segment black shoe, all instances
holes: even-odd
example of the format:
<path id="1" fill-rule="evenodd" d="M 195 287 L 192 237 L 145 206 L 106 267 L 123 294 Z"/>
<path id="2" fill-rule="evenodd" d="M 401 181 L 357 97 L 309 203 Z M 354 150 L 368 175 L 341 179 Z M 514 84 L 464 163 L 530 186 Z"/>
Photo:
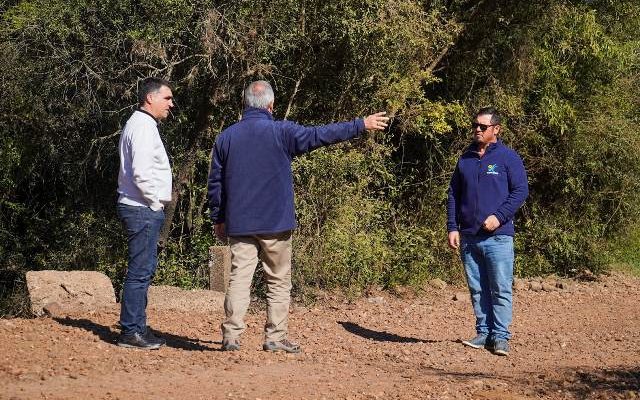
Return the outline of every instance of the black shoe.
<path id="1" fill-rule="evenodd" d="M 157 343 L 161 346 L 165 345 L 167 341 L 163 338 L 156 336 L 152 329 L 148 326 L 147 325 L 146 333 L 145 331 L 144 337 L 147 341 L 153 343 Z"/>
<path id="2" fill-rule="evenodd" d="M 488 335 L 484 334 L 478 334 L 477 336 L 471 339 L 467 340 L 462 340 L 461 343 L 465 345 L 476 349 L 487 348 L 487 346 L 490 346 L 491 341 L 489 340 Z"/>
<path id="3" fill-rule="evenodd" d="M 159 342 L 151 340 L 146 337 L 147 333 L 144 335 L 136 332 L 131 334 L 121 334 L 118 340 L 117 345 L 121 347 L 147 349 L 152 350 L 160 348 L 161 344 Z"/>
<path id="4" fill-rule="evenodd" d="M 504 356 L 508 356 L 509 354 L 509 345 L 508 340 L 501 339 L 497 339 L 494 344 L 493 353 L 497 355 Z"/>

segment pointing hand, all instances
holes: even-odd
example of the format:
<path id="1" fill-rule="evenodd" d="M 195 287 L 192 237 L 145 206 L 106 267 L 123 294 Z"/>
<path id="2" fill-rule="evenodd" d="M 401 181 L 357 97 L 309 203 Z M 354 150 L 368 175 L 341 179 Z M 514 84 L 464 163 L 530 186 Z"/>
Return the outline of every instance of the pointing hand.
<path id="1" fill-rule="evenodd" d="M 388 125 L 387 123 L 390 117 L 386 117 L 386 112 L 379 112 L 368 116 L 364 118 L 365 128 L 368 130 L 384 130 Z"/>

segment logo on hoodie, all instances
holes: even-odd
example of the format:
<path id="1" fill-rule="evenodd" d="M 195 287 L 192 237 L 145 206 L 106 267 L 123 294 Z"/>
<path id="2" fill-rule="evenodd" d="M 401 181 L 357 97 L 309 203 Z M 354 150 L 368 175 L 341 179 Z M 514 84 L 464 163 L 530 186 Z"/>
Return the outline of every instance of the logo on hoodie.
<path id="1" fill-rule="evenodd" d="M 498 170 L 497 172 L 498 166 L 497 164 L 489 164 L 487 168 L 487 174 L 495 175 L 499 175 L 499 174 Z"/>

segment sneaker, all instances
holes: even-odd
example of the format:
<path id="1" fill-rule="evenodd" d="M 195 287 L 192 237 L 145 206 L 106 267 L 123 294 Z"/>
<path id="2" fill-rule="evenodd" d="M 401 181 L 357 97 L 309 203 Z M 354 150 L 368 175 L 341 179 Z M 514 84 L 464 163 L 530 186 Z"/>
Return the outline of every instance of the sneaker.
<path id="1" fill-rule="evenodd" d="M 466 340 L 462 340 L 462 344 L 476 349 L 485 348 L 488 344 L 488 335 L 484 334 L 478 334 L 477 336 L 472 339 Z"/>
<path id="2" fill-rule="evenodd" d="M 222 347 L 222 351 L 235 351 L 239 350 L 240 346 L 240 342 L 238 338 L 233 338 L 231 339 L 223 339 Z"/>
<path id="3" fill-rule="evenodd" d="M 144 335 L 137 332 L 130 334 L 121 334 L 116 345 L 127 348 L 135 348 L 152 350 L 159 349 L 162 344 L 160 342 L 152 340 L 146 336 L 147 334 L 146 332 Z"/>
<path id="4" fill-rule="evenodd" d="M 508 356 L 509 354 L 509 344 L 507 340 L 501 339 L 496 339 L 494 343 L 493 352 L 494 354 L 502 356 Z"/>
<path id="5" fill-rule="evenodd" d="M 146 340 L 153 343 L 153 342 L 157 343 L 161 346 L 165 345 L 167 341 L 163 338 L 156 336 L 152 329 L 151 329 L 148 325 L 145 333 L 144 336 Z"/>
<path id="6" fill-rule="evenodd" d="M 299 344 L 292 342 L 287 339 L 284 339 L 280 341 L 268 341 L 264 343 L 263 348 L 264 351 L 283 351 L 289 353 L 299 353 L 301 350 Z"/>

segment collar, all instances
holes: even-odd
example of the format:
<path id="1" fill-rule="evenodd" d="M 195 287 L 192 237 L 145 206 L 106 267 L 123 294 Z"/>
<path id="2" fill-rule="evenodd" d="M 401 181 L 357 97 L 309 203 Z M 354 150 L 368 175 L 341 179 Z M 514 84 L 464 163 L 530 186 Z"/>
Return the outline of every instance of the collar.
<path id="1" fill-rule="evenodd" d="M 153 119 L 156 124 L 157 126 L 159 122 L 152 114 L 145 110 L 141 108 L 137 108 L 136 111 L 140 112 L 147 115 Z"/>
<path id="2" fill-rule="evenodd" d="M 486 148 L 485 153 L 486 154 L 494 150 L 498 147 L 502 146 L 502 142 L 500 138 L 498 138 L 496 142 L 492 143 Z M 467 149 L 467 152 L 471 152 L 478 153 L 478 147 L 477 143 L 474 142 L 473 141 Z"/>
<path id="3" fill-rule="evenodd" d="M 242 120 L 247 119 L 257 118 L 260 119 L 268 119 L 273 120 L 273 116 L 268 110 L 259 108 L 251 107 L 246 107 L 243 112 Z"/>

